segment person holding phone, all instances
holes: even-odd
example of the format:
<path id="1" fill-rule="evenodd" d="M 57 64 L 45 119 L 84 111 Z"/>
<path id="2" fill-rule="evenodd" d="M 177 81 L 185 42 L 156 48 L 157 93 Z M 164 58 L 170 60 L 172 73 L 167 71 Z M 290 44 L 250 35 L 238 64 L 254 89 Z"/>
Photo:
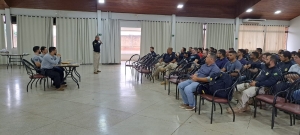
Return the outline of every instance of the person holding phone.
<path id="1" fill-rule="evenodd" d="M 100 46 L 102 45 L 102 41 L 101 41 L 99 36 L 96 36 L 94 42 L 93 40 L 93 44 L 94 56 L 93 54 L 94 60 L 94 64 L 93 62 L 94 70 L 94 74 L 99 74 L 97 73 L 102 71 L 99 70 L 100 54 Z"/>

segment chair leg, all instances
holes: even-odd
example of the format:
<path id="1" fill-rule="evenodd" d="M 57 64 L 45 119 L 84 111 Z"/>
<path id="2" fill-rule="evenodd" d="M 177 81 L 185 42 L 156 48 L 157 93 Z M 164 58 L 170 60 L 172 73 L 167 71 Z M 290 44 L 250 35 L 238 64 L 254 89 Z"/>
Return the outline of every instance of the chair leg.
<path id="1" fill-rule="evenodd" d="M 43 79 L 37 79 L 35 87 L 37 87 L 37 83 Z"/>
<path id="2" fill-rule="evenodd" d="M 213 107 L 214 107 L 214 111 L 216 111 L 216 107 L 214 102 Z"/>
<path id="3" fill-rule="evenodd" d="M 262 102 L 260 100 L 260 109 L 262 109 Z"/>
<path id="4" fill-rule="evenodd" d="M 216 103 L 212 102 L 211 115 L 211 119 L 210 124 L 212 124 L 213 116 L 213 115 L 215 104 Z"/>
<path id="5" fill-rule="evenodd" d="M 202 100 L 202 105 L 204 105 L 204 97 Z"/>
<path id="6" fill-rule="evenodd" d="M 230 103 L 229 101 L 228 104 L 233 114 L 233 122 L 235 122 L 235 112 L 234 112 Z"/>
<path id="7" fill-rule="evenodd" d="M 273 107 L 272 112 L 272 117 L 271 124 L 271 128 L 272 130 L 274 126 L 275 114 L 275 109 L 277 108 Z"/>
<path id="8" fill-rule="evenodd" d="M 223 114 L 222 107 L 220 103 L 218 103 L 220 107 L 221 111 L 221 114 Z"/>
<path id="9" fill-rule="evenodd" d="M 195 95 L 195 102 L 194 100 L 195 106 L 195 110 L 194 110 L 196 114 L 197 110 L 197 95 L 195 93 L 194 97 Z"/>
<path id="10" fill-rule="evenodd" d="M 32 79 L 28 82 L 27 87 L 27 93 L 28 91 L 28 87 L 32 80 Z"/>
<path id="11" fill-rule="evenodd" d="M 255 98 L 254 103 L 254 118 L 256 118 L 257 105 L 257 100 Z"/>
<path id="12" fill-rule="evenodd" d="M 46 78 L 44 78 L 44 92 L 46 88 Z"/>
<path id="13" fill-rule="evenodd" d="M 141 72 L 141 85 L 142 83 L 143 74 Z"/>
<path id="14" fill-rule="evenodd" d="M 35 81 L 37 79 L 33 79 L 33 82 L 31 82 L 31 88 L 32 90 L 32 85 Z"/>
<path id="15" fill-rule="evenodd" d="M 175 99 L 178 99 L 177 96 L 178 98 L 177 93 L 178 95 L 177 88 L 177 84 L 176 87 L 175 91 L 176 91 Z"/>
<path id="16" fill-rule="evenodd" d="M 202 99 L 200 95 L 199 103 L 198 114 L 199 116 L 200 114 L 201 107 L 201 103 Z"/>
<path id="17" fill-rule="evenodd" d="M 170 95 L 170 81 L 168 81 L 168 95 Z M 165 85 L 166 87 L 166 84 Z"/>
<path id="18" fill-rule="evenodd" d="M 296 117 L 295 119 L 296 115 L 294 113 L 293 115 L 293 125 L 295 125 L 295 121 Z"/>
<path id="19" fill-rule="evenodd" d="M 292 126 L 292 114 L 290 114 L 290 126 Z"/>

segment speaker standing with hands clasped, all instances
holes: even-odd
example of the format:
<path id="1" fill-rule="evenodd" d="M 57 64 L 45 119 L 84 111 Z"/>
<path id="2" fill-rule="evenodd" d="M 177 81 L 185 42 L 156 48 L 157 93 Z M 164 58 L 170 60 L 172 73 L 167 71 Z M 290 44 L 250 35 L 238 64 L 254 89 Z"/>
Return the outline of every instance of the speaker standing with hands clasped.
<path id="1" fill-rule="evenodd" d="M 96 36 L 94 41 L 93 42 L 93 47 L 94 53 L 93 57 L 94 61 L 93 65 L 94 67 L 94 74 L 98 74 L 98 72 L 101 72 L 99 69 L 100 53 L 100 46 L 102 45 L 102 41 L 101 41 L 99 36 Z"/>

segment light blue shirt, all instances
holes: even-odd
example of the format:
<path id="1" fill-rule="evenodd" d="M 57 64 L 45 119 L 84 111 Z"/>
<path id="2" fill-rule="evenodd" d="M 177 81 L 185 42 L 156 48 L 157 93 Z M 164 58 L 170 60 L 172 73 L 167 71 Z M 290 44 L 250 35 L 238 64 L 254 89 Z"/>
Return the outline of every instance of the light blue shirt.
<path id="1" fill-rule="evenodd" d="M 226 72 L 236 71 L 240 71 L 242 69 L 242 65 L 239 60 L 236 60 L 236 61 L 232 63 L 231 61 L 227 62 L 224 67 L 226 70 Z"/>
<path id="2" fill-rule="evenodd" d="M 50 54 L 46 54 L 43 58 L 43 60 L 41 64 L 41 68 L 44 69 L 52 69 L 54 66 L 59 64 L 60 62 L 61 64 L 61 58 L 56 56 L 51 56 Z"/>
<path id="3" fill-rule="evenodd" d="M 220 71 L 219 67 L 214 63 L 215 64 L 213 64 L 209 66 L 206 64 L 202 65 L 200 69 L 196 72 L 198 76 L 198 77 L 202 77 L 205 78 L 205 77 L 209 80 L 210 80 L 210 76 L 215 73 L 219 73 Z"/>
<path id="4" fill-rule="evenodd" d="M 43 59 L 43 58 L 38 55 L 34 55 L 32 58 L 33 61 L 36 62 L 42 63 Z"/>
<path id="5" fill-rule="evenodd" d="M 40 55 L 41 59 L 42 58 L 45 56 L 42 52 Z"/>

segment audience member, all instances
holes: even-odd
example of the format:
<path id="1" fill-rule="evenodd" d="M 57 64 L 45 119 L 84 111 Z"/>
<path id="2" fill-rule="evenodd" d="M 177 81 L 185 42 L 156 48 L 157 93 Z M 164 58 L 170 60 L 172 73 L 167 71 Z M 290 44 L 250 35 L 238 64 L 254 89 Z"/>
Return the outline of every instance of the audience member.
<path id="1" fill-rule="evenodd" d="M 223 72 L 230 72 L 235 71 L 239 72 L 242 68 L 242 64 L 236 59 L 237 53 L 235 51 L 231 51 L 230 50 L 229 55 L 228 59 L 229 57 L 229 62 L 227 62 L 221 70 Z"/>
<path id="2" fill-rule="evenodd" d="M 242 65 L 248 64 L 247 63 L 247 62 L 244 58 L 244 56 L 246 52 L 244 49 L 239 49 L 238 52 L 237 57 L 238 55 L 238 59 Z"/>
<path id="3" fill-rule="evenodd" d="M 198 48 L 198 54 L 201 59 L 203 56 L 203 49 L 202 48 Z"/>
<path id="4" fill-rule="evenodd" d="M 169 48 L 168 47 L 167 52 L 160 61 L 156 64 L 155 65 L 155 70 L 153 74 L 154 75 L 152 76 L 157 78 L 159 74 L 159 72 L 162 72 L 166 70 L 166 66 L 169 65 L 168 68 L 172 68 L 173 69 L 177 67 L 177 63 L 175 53 L 173 52 L 173 48 Z"/>
<path id="5" fill-rule="evenodd" d="M 41 54 L 40 55 L 43 59 L 44 55 L 45 55 L 49 52 L 48 51 L 47 47 L 43 46 L 41 48 Z"/>
<path id="6" fill-rule="evenodd" d="M 270 87 L 276 84 L 279 79 L 280 79 L 281 73 L 277 67 L 276 66 L 277 60 L 275 55 L 268 55 L 265 64 L 257 64 L 245 65 L 245 69 L 246 68 L 252 67 L 261 69 L 261 72 L 259 76 L 254 80 L 249 83 L 243 83 L 238 85 L 237 88 L 238 91 L 234 93 L 234 98 L 238 99 L 238 103 L 236 107 L 232 108 L 235 113 L 240 113 L 251 110 L 247 103 L 249 99 L 250 98 L 256 95 L 256 91 L 261 87 Z M 265 93 L 264 89 L 259 89 L 259 94 L 263 94 Z M 228 113 L 232 113 L 231 109 L 227 108 Z"/>
<path id="7" fill-rule="evenodd" d="M 51 78 L 54 82 L 54 84 L 57 90 L 62 91 L 63 91 L 66 83 L 64 82 L 63 81 L 63 77 L 59 72 L 55 71 L 54 66 L 60 63 L 61 61 L 61 56 L 60 54 L 56 54 L 57 52 L 56 48 L 54 47 L 50 47 L 49 49 L 49 53 L 44 56 L 41 65 L 42 72 L 47 76 Z"/>
<path id="8" fill-rule="evenodd" d="M 150 52 L 152 56 L 152 57 L 156 57 L 157 55 L 154 50 L 154 47 L 150 47 Z"/>
<path id="9" fill-rule="evenodd" d="M 192 79 L 179 83 L 178 87 L 181 95 L 182 96 L 183 104 L 180 105 L 180 107 L 188 111 L 191 111 L 195 109 L 195 105 L 194 96 L 193 92 L 195 92 L 198 85 L 202 83 L 205 83 L 210 81 L 210 77 L 212 74 L 220 72 L 220 70 L 216 64 L 215 65 L 216 55 L 217 54 L 211 53 L 207 56 L 206 60 L 206 64 L 202 65 L 200 69 L 190 78 Z"/>
<path id="10" fill-rule="evenodd" d="M 40 68 L 41 66 L 41 64 L 43 60 L 42 56 L 41 58 L 40 55 L 41 54 L 40 47 L 38 46 L 34 46 L 33 49 L 34 55 L 31 59 L 34 63 L 37 68 Z"/>
<path id="11" fill-rule="evenodd" d="M 291 53 L 289 51 L 285 51 L 281 53 L 279 59 L 280 57 L 280 61 L 277 66 L 278 68 L 283 74 L 289 71 L 289 69 L 293 64 L 291 60 Z"/>
<path id="12" fill-rule="evenodd" d="M 205 49 L 203 52 L 203 56 L 200 60 L 199 64 L 201 65 L 205 64 L 205 61 L 207 60 L 205 60 L 208 54 L 208 51 Z"/>
<path id="13" fill-rule="evenodd" d="M 221 69 L 223 69 L 226 63 L 229 62 L 229 61 L 226 56 L 226 51 L 224 49 L 220 49 L 217 54 L 217 58 L 218 57 L 216 61 L 216 65 Z"/>

